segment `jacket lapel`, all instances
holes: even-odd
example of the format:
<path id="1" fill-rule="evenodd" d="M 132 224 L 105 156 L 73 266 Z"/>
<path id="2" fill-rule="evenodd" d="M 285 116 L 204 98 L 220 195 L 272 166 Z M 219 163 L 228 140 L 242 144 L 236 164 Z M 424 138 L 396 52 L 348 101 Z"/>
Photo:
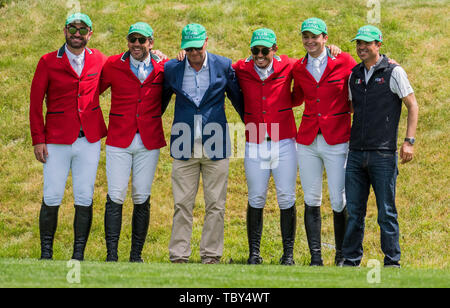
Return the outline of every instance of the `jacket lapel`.
<path id="1" fill-rule="evenodd" d="M 320 81 L 322 81 L 326 79 L 329 74 L 333 71 L 336 65 L 336 58 L 332 56 L 329 49 L 327 47 L 327 57 L 328 57 L 327 61 L 327 65 L 325 70 L 323 73 Z"/>
<path id="2" fill-rule="evenodd" d="M 86 47 L 85 49 L 84 64 L 83 69 L 80 75 L 80 78 L 84 78 L 89 69 L 89 65 L 91 65 L 91 57 L 93 53 L 90 49 Z"/>
<path id="3" fill-rule="evenodd" d="M 210 83 L 208 88 L 203 97 L 200 103 L 200 105 L 204 104 L 210 94 L 210 93 L 212 90 L 213 85 L 216 83 L 217 75 L 216 67 L 215 63 L 215 59 L 212 54 L 208 53 L 208 63 L 210 79 Z"/>
<path id="4" fill-rule="evenodd" d="M 315 83 L 317 83 L 317 82 L 310 72 L 308 71 L 306 67 L 309 60 L 309 58 L 308 53 L 307 53 L 301 62 L 301 66 L 300 67 L 302 71 L 309 79 Z"/>
<path id="5" fill-rule="evenodd" d="M 58 51 L 57 56 L 57 60 L 58 58 L 61 62 L 61 64 L 65 70 L 76 78 L 78 79 L 79 77 L 72 67 L 72 66 L 69 61 L 69 60 L 65 51 L 65 43 Z"/>
<path id="6" fill-rule="evenodd" d="M 185 69 L 186 61 L 188 61 L 186 56 L 183 61 L 177 63 L 177 65 L 174 70 L 175 72 L 175 89 L 177 89 L 178 93 L 184 96 L 188 102 L 190 102 L 193 106 L 197 107 L 190 96 L 183 90 L 183 81 Z"/>
<path id="7" fill-rule="evenodd" d="M 124 53 L 123 54 L 121 58 L 120 67 L 121 71 L 126 72 L 130 78 L 131 78 L 136 81 L 136 82 L 141 83 L 139 79 L 136 76 L 131 70 L 130 65 L 130 61 L 129 56 L 130 58 L 130 52 L 128 51 Z"/>
<path id="8" fill-rule="evenodd" d="M 254 67 L 255 66 L 254 61 L 252 56 L 251 56 L 247 58 L 245 62 L 245 70 L 250 73 L 250 74 L 255 80 L 260 81 L 261 79 L 256 71 Z"/>

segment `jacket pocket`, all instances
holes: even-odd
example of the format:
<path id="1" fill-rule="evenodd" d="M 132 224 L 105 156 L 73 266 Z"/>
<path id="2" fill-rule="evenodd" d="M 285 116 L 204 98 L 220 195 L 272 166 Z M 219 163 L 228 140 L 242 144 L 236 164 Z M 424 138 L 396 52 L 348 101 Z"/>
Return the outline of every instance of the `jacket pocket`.
<path id="1" fill-rule="evenodd" d="M 327 82 L 329 83 L 333 83 L 341 81 L 343 79 L 339 79 L 337 80 L 331 80 Z"/>
<path id="2" fill-rule="evenodd" d="M 278 110 L 278 112 L 289 111 L 287 110 L 292 110 L 292 107 L 289 108 Z"/>
<path id="3" fill-rule="evenodd" d="M 124 115 L 123 114 L 109 113 L 110 116 L 116 116 L 123 117 Z"/>
<path id="4" fill-rule="evenodd" d="M 337 113 L 332 115 L 332 116 L 336 116 L 346 114 L 350 114 L 350 112 L 343 112 L 341 113 Z"/>
<path id="5" fill-rule="evenodd" d="M 65 112 L 63 111 L 57 111 L 53 112 L 47 112 L 47 114 L 62 114 Z"/>

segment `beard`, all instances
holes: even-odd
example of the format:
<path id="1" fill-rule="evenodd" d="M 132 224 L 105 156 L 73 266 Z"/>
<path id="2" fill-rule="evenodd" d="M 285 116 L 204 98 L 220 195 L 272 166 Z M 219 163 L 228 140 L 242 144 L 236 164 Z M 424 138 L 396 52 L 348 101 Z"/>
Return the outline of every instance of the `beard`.
<path id="1" fill-rule="evenodd" d="M 143 61 L 148 57 L 149 53 L 150 52 L 146 50 L 148 49 L 142 48 L 139 50 L 141 51 L 141 55 L 140 56 L 136 55 L 132 52 L 131 53 L 134 58 L 139 61 Z"/>
<path id="2" fill-rule="evenodd" d="M 88 39 L 81 36 L 80 37 L 76 37 L 72 35 L 68 34 L 70 35 L 66 36 L 66 42 L 69 47 L 76 49 L 80 49 L 85 48 L 88 42 Z M 75 41 L 75 37 L 77 39 L 79 39 L 79 41 Z"/>

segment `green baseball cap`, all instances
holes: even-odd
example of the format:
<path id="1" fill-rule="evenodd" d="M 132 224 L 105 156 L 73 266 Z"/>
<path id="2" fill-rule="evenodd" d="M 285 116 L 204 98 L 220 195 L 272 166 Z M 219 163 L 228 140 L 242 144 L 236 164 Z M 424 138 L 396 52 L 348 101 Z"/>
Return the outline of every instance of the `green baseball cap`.
<path id="1" fill-rule="evenodd" d="M 92 29 L 92 22 L 88 15 L 81 13 L 74 13 L 67 18 L 65 24 L 66 26 L 74 22 L 80 22 L 80 21 L 84 23 L 89 27 Z"/>
<path id="2" fill-rule="evenodd" d="M 254 31 L 251 39 L 251 43 L 250 47 L 259 46 L 272 47 L 275 43 L 276 45 L 276 37 L 275 32 L 270 29 L 266 28 L 262 28 Z"/>
<path id="3" fill-rule="evenodd" d="M 151 27 L 151 26 L 144 22 L 138 22 L 130 26 L 127 37 L 131 34 L 134 33 L 138 33 L 146 37 L 150 37 L 153 38 L 153 30 Z"/>
<path id="4" fill-rule="evenodd" d="M 306 31 L 312 32 L 313 34 L 318 35 L 322 33 L 327 34 L 327 28 L 326 24 L 322 19 L 316 18 L 309 18 L 304 21 L 301 26 L 301 31 L 302 33 Z"/>
<path id="5" fill-rule="evenodd" d="M 191 48 L 191 47 L 195 48 L 199 48 L 203 47 L 204 44 L 207 37 L 206 29 L 202 26 L 203 25 L 193 23 L 185 26 L 182 31 L 181 49 Z"/>
<path id="6" fill-rule="evenodd" d="M 359 29 L 357 34 L 355 38 L 350 41 L 359 40 L 360 40 L 368 42 L 377 41 L 382 42 L 382 32 L 376 27 L 371 25 L 367 25 L 360 28 Z"/>

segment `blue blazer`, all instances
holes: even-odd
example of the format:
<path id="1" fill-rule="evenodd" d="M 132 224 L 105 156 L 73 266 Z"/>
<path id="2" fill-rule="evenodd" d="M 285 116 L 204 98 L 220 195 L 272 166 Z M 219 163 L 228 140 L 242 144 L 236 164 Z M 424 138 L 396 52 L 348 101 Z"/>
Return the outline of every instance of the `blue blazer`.
<path id="1" fill-rule="evenodd" d="M 174 59 L 165 63 L 164 70 L 164 89 L 162 107 L 163 114 L 168 105 L 173 94 L 176 94 L 174 117 L 172 127 L 170 144 L 171 156 L 175 159 L 187 160 L 191 158 L 194 142 L 194 115 L 202 118 L 202 143 L 207 156 L 213 160 L 218 160 L 229 157 L 231 153 L 230 139 L 224 106 L 225 100 L 225 93 L 242 119 L 244 112 L 243 97 L 230 59 L 210 53 L 208 53 L 208 63 L 210 75 L 210 84 L 202 99 L 198 107 L 187 93 L 182 90 L 182 86 L 187 56 L 182 62 Z"/>

